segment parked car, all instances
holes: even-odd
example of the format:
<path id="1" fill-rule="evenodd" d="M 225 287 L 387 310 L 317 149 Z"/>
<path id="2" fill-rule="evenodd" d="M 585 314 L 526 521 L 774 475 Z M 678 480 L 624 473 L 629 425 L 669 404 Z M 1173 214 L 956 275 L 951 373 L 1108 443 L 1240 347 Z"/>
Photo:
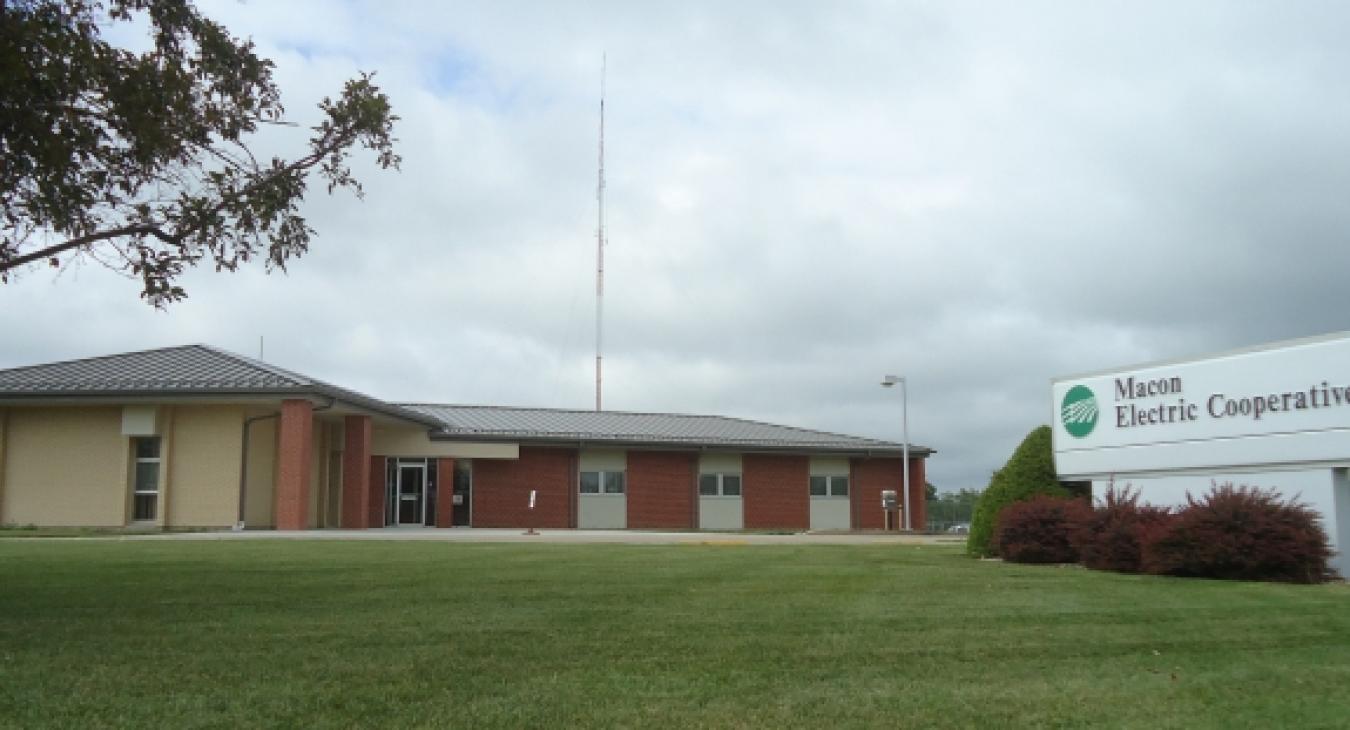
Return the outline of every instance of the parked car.
<path id="1" fill-rule="evenodd" d="M 958 523 L 949 527 L 947 531 L 948 533 L 957 534 L 968 534 L 970 529 L 970 523 Z"/>

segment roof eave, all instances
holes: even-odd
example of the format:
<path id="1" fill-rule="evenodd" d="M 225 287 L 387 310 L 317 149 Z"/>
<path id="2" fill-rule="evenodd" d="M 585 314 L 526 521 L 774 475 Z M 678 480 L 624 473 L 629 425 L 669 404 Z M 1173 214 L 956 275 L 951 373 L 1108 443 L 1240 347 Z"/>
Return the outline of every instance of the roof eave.
<path id="1" fill-rule="evenodd" d="M 240 398 L 266 400 L 277 398 L 303 398 L 344 404 L 360 410 L 368 411 L 405 421 L 430 429 L 440 428 L 443 424 L 438 420 L 412 410 L 385 403 L 369 397 L 353 397 L 353 393 L 317 384 L 311 386 L 252 388 L 125 389 L 52 390 L 27 392 L 0 392 L 0 405 L 13 405 L 50 403 L 105 402 L 135 400 L 172 401 L 182 399 L 198 400 L 214 398 Z"/>
<path id="2" fill-rule="evenodd" d="M 597 435 L 589 436 L 572 434 L 560 435 L 543 435 L 500 432 L 460 432 L 433 430 L 429 437 L 434 441 L 472 441 L 494 442 L 511 441 L 523 444 L 579 448 L 587 446 L 678 451 L 732 451 L 754 453 L 799 453 L 832 454 L 869 457 L 902 457 L 905 446 L 884 444 L 870 445 L 772 443 L 768 442 L 659 439 L 609 438 Z M 910 444 L 909 455 L 914 458 L 926 458 L 936 452 L 928 447 Z"/>

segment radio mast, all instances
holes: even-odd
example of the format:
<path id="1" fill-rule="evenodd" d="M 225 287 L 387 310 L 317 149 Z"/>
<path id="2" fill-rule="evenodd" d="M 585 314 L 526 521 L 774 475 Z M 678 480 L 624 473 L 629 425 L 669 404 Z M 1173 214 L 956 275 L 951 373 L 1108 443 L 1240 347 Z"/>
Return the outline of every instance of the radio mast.
<path id="1" fill-rule="evenodd" d="M 596 302 L 595 408 L 597 412 L 602 410 L 602 355 L 603 333 L 604 258 L 604 251 L 606 243 L 604 198 L 605 186 L 604 147 L 604 107 L 606 58 L 602 53 L 602 78 L 600 102 L 598 183 L 597 188 L 598 212 L 597 243 Z"/>

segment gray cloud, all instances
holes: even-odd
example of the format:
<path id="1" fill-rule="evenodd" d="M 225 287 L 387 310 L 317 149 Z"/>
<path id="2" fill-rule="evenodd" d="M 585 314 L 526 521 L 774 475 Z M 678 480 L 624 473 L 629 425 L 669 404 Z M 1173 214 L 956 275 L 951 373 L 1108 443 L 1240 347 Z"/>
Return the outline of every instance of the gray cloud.
<path id="1" fill-rule="evenodd" d="M 285 275 L 192 273 L 185 282 L 193 298 L 165 314 L 136 301 L 136 286 L 95 265 L 74 266 L 58 277 L 39 269 L 0 289 L 1 366 L 200 340 L 253 354 L 260 334 L 276 363 L 392 399 L 587 407 L 592 402 L 595 128 L 600 53 L 609 56 L 606 405 L 617 409 L 709 412 L 899 439 L 899 398 L 876 384 L 889 371 L 909 376 L 911 438 L 939 449 L 929 474 L 944 489 L 981 485 L 1028 430 L 1051 417 L 1051 376 L 1346 328 L 1340 274 L 1350 262 L 1350 209 L 1340 201 L 1350 179 L 1350 100 L 1344 32 L 1350 12 L 1337 3 L 919 4 L 724 3 L 596 4 L 241 3 L 219 0 L 203 7 L 275 60 L 289 110 L 306 122 L 316 101 L 360 70 L 377 70 L 400 115 L 402 173 L 380 173 L 358 159 L 366 201 L 312 192 L 305 209 L 319 234 L 314 249 Z M 304 137 L 280 129 L 259 144 L 282 153 Z"/>

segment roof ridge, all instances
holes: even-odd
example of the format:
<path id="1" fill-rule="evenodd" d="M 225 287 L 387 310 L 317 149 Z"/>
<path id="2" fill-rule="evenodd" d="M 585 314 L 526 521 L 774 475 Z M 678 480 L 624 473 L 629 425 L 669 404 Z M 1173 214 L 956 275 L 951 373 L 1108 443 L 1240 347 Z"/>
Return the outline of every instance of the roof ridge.
<path id="1" fill-rule="evenodd" d="M 490 410 L 533 411 L 545 411 L 555 413 L 597 414 L 670 417 L 691 419 L 696 418 L 704 418 L 735 422 L 792 431 L 797 433 L 819 435 L 843 439 L 869 442 L 881 445 L 901 446 L 901 442 L 895 442 L 871 437 L 846 434 L 834 431 L 807 428 L 741 417 L 711 414 L 694 414 L 652 411 L 624 411 L 608 410 L 598 411 L 582 409 L 517 406 L 499 406 L 476 404 L 422 403 L 397 403 L 396 405 L 411 407 L 420 406 Z M 918 446 L 912 442 L 910 446 Z"/>
<path id="2" fill-rule="evenodd" d="M 198 345 L 188 344 L 135 350 L 126 352 L 78 358 L 72 358 L 50 362 L 32 364 L 0 369 L 0 372 L 12 372 L 31 369 L 100 361 L 123 357 L 130 355 L 137 355 L 155 352 L 163 352 L 188 349 Z"/>
<path id="3" fill-rule="evenodd" d="M 442 403 L 413 402 L 404 402 L 397 405 L 479 409 L 488 410 L 543 411 L 559 413 L 596 414 L 645 416 L 662 416 L 684 418 L 710 418 L 734 420 L 747 420 L 723 415 L 653 411 L 595 410 L 591 409 L 546 407 L 540 406 L 502 406 L 486 404 Z M 757 422 L 761 425 L 778 425 L 765 422 Z"/>
<path id="4" fill-rule="evenodd" d="M 245 365 L 261 369 L 275 376 L 290 380 L 295 386 L 310 386 L 322 383 L 297 372 L 284 369 L 216 346 L 203 343 L 197 343 L 183 347 L 196 347 Z"/>

